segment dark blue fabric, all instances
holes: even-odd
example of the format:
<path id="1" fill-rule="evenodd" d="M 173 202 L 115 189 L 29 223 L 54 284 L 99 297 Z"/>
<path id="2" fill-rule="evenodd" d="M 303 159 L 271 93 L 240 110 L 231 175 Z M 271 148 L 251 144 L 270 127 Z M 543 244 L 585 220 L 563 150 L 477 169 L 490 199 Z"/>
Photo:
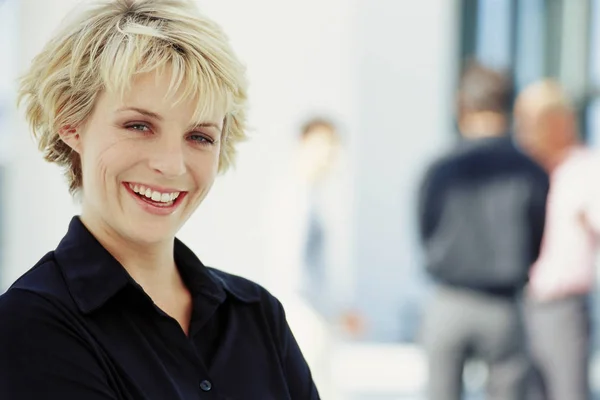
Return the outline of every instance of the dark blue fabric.
<path id="1" fill-rule="evenodd" d="M 530 266 L 538 257 L 545 221 L 545 212 L 549 181 L 548 175 L 536 164 L 515 147 L 509 138 L 492 138 L 464 142 L 456 149 L 433 164 L 428 171 L 422 184 L 419 202 L 419 216 L 420 232 L 425 251 L 427 269 L 437 280 L 453 285 L 512 295 L 526 284 Z"/>
<path id="2" fill-rule="evenodd" d="M 68 232 L 55 251 L 49 253 L 0 297 L 0 398 L 13 400 L 42 399 L 78 400 L 139 399 L 173 400 L 210 399 L 246 400 L 319 399 L 310 371 L 288 326 L 282 305 L 263 288 L 250 281 L 204 266 L 188 248 L 176 239 L 175 258 L 181 274 L 193 297 L 193 309 L 188 337 L 176 321 L 160 310 L 120 264 L 107 252 L 76 216 L 71 222 Z"/>

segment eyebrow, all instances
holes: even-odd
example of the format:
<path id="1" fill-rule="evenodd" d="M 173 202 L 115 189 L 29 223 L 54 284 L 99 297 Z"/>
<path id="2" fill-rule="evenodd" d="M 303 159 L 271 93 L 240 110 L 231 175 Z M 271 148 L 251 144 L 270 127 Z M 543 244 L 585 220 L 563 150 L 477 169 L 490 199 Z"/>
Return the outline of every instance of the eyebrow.
<path id="1" fill-rule="evenodd" d="M 125 107 L 117 109 L 117 112 L 132 111 L 136 112 L 159 121 L 164 121 L 163 117 L 158 114 L 148 110 L 136 107 Z M 195 124 L 191 124 L 190 128 L 194 129 L 198 128 L 202 128 L 211 127 L 221 131 L 222 128 L 216 123 L 212 122 L 202 122 Z"/>
<path id="2" fill-rule="evenodd" d="M 161 116 L 155 113 L 148 110 L 143 109 L 135 107 L 124 107 L 118 109 L 117 112 L 132 111 L 134 111 L 141 114 L 157 120 L 162 121 L 163 119 Z"/>

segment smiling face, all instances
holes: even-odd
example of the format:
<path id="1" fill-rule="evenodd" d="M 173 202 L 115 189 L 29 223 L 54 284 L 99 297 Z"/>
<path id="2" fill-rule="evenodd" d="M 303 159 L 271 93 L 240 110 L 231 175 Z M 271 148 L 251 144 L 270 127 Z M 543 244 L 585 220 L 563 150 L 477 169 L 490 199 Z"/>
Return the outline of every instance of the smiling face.
<path id="1" fill-rule="evenodd" d="M 64 129 L 62 139 L 80 154 L 82 169 L 82 219 L 91 230 L 99 229 L 110 235 L 141 244 L 151 244 L 173 240 L 176 233 L 196 209 L 210 190 L 218 171 L 225 107 L 203 107 L 205 115 L 198 115 L 198 102 L 193 99 L 180 100 L 176 93 L 169 96 L 170 75 L 168 71 L 161 74 L 154 72 L 137 75 L 123 96 L 106 91 L 99 95 L 92 114 L 83 125 L 72 130 Z"/>

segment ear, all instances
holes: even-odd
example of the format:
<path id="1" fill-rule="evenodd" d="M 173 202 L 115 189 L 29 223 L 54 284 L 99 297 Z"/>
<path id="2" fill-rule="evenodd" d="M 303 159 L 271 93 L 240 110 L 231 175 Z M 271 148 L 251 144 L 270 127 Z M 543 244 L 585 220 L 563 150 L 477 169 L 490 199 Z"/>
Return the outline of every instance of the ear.
<path id="1" fill-rule="evenodd" d="M 66 144 L 73 150 L 78 153 L 80 153 L 81 147 L 81 138 L 77 128 L 67 125 L 60 128 L 58 133 L 62 141 Z"/>

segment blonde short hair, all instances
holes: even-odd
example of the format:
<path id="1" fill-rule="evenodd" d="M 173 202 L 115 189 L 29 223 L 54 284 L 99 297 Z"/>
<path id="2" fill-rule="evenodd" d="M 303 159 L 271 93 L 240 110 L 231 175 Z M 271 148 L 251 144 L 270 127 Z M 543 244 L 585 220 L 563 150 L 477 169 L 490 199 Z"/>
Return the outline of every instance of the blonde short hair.
<path id="1" fill-rule="evenodd" d="M 542 115 L 548 112 L 557 111 L 569 113 L 574 113 L 574 108 L 572 102 L 567 92 L 559 82 L 553 79 L 546 78 L 531 84 L 524 88 L 515 101 L 515 115 L 518 117 L 525 113 L 536 116 Z"/>
<path id="2" fill-rule="evenodd" d="M 80 156 L 61 140 L 58 132 L 62 127 L 82 125 L 92 113 L 98 93 L 106 89 L 125 93 L 135 74 L 164 69 L 168 66 L 172 71 L 170 93 L 183 93 L 182 97 L 195 99 L 198 103 L 197 115 L 203 115 L 218 104 L 225 102 L 226 114 L 223 126 L 219 171 L 224 172 L 233 164 L 236 152 L 236 144 L 246 138 L 245 130 L 247 99 L 247 86 L 244 67 L 232 51 L 228 39 L 219 26 L 199 13 L 191 0 L 108 0 L 92 2 L 89 8 L 77 14 L 43 49 L 33 60 L 32 64 L 21 80 L 18 101 L 26 104 L 26 117 L 45 159 L 65 168 L 71 193 L 77 192 L 82 185 Z"/>

